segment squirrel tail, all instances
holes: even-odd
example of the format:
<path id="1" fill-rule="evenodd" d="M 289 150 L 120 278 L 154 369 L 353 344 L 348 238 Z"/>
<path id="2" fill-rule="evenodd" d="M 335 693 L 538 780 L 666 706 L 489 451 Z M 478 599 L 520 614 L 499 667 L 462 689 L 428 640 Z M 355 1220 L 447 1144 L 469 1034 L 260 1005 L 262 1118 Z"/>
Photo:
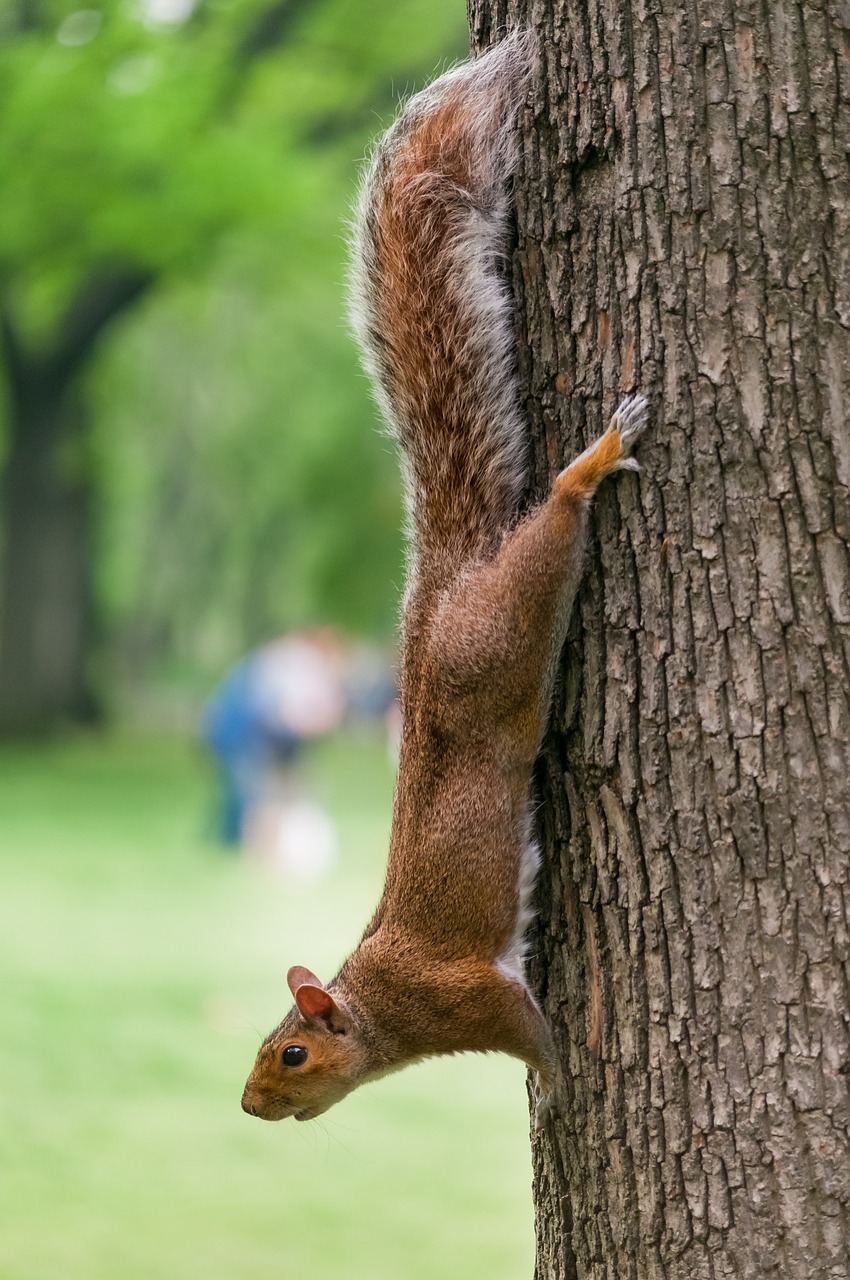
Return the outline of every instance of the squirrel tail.
<path id="1" fill-rule="evenodd" d="M 529 75 L 533 41 L 527 32 L 517 31 L 489 52 L 444 74 L 407 104 L 402 115 L 378 143 L 364 178 L 354 220 L 351 292 L 353 321 L 384 417 L 401 443 L 417 573 L 442 579 L 464 562 L 491 549 L 514 516 L 526 481 L 526 430 L 520 411 L 515 374 L 511 300 L 504 274 L 510 227 L 510 181 L 516 162 L 515 118 Z"/>

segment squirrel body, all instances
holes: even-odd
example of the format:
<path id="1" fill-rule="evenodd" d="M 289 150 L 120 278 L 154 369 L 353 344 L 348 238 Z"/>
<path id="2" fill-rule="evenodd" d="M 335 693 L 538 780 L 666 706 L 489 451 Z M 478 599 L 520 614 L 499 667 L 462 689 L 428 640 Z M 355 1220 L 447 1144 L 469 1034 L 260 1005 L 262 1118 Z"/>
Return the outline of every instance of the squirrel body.
<path id="1" fill-rule="evenodd" d="M 412 539 L 402 622 L 401 694 L 403 730 L 386 880 L 382 898 L 356 949 L 327 985 L 300 965 L 288 970 L 294 1008 L 262 1044 L 243 1095 L 243 1109 L 264 1119 L 314 1119 L 358 1085 L 428 1056 L 466 1051 L 503 1051 L 536 1070 L 541 1103 L 551 1091 L 556 1060 L 551 1033 L 524 979 L 523 942 L 538 859 L 529 807 L 530 778 L 548 713 L 555 671 L 582 565 L 590 500 L 602 479 L 620 469 L 637 469 L 629 451 L 646 422 L 646 402 L 639 396 L 623 402 L 605 434 L 557 477 L 546 500 L 521 519 L 517 513 L 526 483 L 526 437 L 514 372 L 512 313 L 502 268 L 510 226 L 509 186 L 516 158 L 514 120 L 527 86 L 532 49 L 530 36 L 518 31 L 495 49 L 441 77 L 412 100 L 379 145 L 363 184 L 354 237 L 355 323 L 383 410 L 402 447 Z"/>

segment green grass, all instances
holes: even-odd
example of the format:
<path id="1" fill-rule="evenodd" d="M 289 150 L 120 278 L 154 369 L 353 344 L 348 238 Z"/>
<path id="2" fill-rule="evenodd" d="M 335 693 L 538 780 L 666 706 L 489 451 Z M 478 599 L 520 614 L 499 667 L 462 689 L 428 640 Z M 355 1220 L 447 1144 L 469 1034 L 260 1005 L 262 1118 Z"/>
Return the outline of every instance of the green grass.
<path id="1" fill-rule="evenodd" d="M 340 742 L 312 760 L 312 789 L 337 818 L 343 856 L 330 878 L 310 886 L 285 883 L 250 863 L 223 854 L 203 839 L 210 783 L 202 760 L 182 743 L 84 738 L 44 747 L 0 750 L 0 1277 L 4 1280 L 264 1280 L 293 1274 L 319 1280 L 516 1280 L 531 1273 L 532 1237 L 524 1070 L 514 1061 L 468 1057 L 427 1063 L 359 1091 L 315 1124 L 263 1124 L 240 1112 L 240 1093 L 260 1038 L 288 1008 L 287 965 L 300 962 L 328 976 L 355 941 L 381 888 L 392 783 L 378 746 Z"/>

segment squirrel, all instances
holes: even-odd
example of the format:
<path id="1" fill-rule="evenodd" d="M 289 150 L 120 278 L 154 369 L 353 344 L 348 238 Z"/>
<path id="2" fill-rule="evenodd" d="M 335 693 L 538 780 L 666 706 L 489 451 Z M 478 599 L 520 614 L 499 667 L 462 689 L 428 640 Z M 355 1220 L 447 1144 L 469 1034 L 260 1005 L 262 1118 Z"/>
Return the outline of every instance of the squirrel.
<path id="1" fill-rule="evenodd" d="M 330 983 L 300 965 L 287 971 L 294 1007 L 260 1047 L 241 1100 L 244 1111 L 267 1120 L 316 1118 L 358 1086 L 429 1056 L 469 1051 L 500 1051 L 522 1060 L 537 1073 L 538 1114 L 543 1114 L 553 1086 L 556 1058 L 552 1034 L 524 978 L 524 940 L 539 855 L 532 833 L 529 791 L 573 598 L 581 576 L 591 498 L 606 475 L 638 467 L 630 452 L 647 421 L 647 402 L 639 395 L 623 401 L 603 435 L 556 477 L 546 500 L 523 516 L 519 511 L 527 482 L 526 435 L 514 366 L 511 301 L 505 275 L 511 213 L 510 188 L 517 157 L 515 121 L 530 78 L 533 39 L 522 29 L 483 55 L 442 75 L 411 101 L 377 146 L 362 186 L 354 224 L 353 318 L 381 408 L 401 446 L 412 537 L 402 620 L 400 687 L 403 727 L 385 888 L 359 944 Z"/>

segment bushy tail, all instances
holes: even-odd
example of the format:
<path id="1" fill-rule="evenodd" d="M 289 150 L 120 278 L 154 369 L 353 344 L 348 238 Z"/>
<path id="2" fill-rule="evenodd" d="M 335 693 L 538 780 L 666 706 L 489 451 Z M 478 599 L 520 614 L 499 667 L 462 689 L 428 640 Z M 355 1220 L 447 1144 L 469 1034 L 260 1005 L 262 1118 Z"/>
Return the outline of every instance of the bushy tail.
<path id="1" fill-rule="evenodd" d="M 402 444 L 418 571 L 439 576 L 492 546 L 515 512 L 525 479 L 525 432 L 515 385 L 511 304 L 502 269 L 509 224 L 509 184 L 516 158 L 514 119 L 527 82 L 531 52 L 530 36 L 520 31 L 483 56 L 446 73 L 408 103 L 399 119 L 379 142 L 363 182 L 353 236 L 352 315 L 385 417 Z"/>

